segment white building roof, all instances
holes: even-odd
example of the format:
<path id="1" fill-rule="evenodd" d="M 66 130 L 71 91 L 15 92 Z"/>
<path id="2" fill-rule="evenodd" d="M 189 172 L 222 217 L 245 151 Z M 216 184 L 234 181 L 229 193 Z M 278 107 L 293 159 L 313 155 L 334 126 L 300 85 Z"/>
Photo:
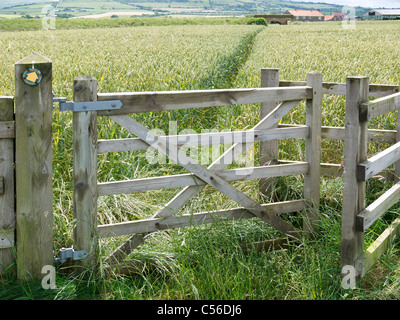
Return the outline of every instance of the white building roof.
<path id="1" fill-rule="evenodd" d="M 370 13 L 375 12 L 376 15 L 389 15 L 391 16 L 400 15 L 400 9 L 375 9 L 366 13 L 365 15 L 369 15 Z"/>

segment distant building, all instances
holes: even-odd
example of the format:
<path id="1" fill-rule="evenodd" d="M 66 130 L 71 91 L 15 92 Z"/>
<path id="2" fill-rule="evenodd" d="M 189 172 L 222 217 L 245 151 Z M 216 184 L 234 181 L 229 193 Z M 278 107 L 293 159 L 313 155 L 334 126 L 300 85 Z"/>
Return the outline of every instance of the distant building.
<path id="1" fill-rule="evenodd" d="M 364 19 L 371 20 L 400 20 L 400 9 L 374 9 L 369 11 L 363 15 Z"/>
<path id="2" fill-rule="evenodd" d="M 324 19 L 324 21 L 342 21 L 346 18 L 348 18 L 346 17 L 348 16 L 343 13 L 333 13 L 335 14 L 325 16 Z"/>
<path id="3" fill-rule="evenodd" d="M 295 21 L 324 21 L 324 16 L 320 11 L 314 10 L 287 10 L 284 14 L 289 14 L 293 16 Z"/>
<path id="4" fill-rule="evenodd" d="M 346 17 L 347 19 L 347 15 L 343 13 L 334 13 L 333 15 L 339 19 L 339 21 L 341 21 L 345 19 Z"/>
<path id="5" fill-rule="evenodd" d="M 324 17 L 324 21 L 342 21 L 339 19 L 340 18 L 334 15 L 328 15 Z"/>

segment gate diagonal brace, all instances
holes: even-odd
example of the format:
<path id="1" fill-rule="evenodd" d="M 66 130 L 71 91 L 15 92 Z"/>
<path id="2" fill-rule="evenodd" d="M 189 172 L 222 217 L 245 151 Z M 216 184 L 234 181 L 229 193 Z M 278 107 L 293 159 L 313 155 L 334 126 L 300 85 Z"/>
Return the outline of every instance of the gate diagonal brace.
<path id="1" fill-rule="evenodd" d="M 290 234 L 295 235 L 296 233 L 293 226 L 276 216 L 267 214 L 258 202 L 256 202 L 210 170 L 197 163 L 194 159 L 187 156 L 182 152 L 169 147 L 165 139 L 155 135 L 148 129 L 129 116 L 111 116 L 110 118 L 137 136 L 144 141 L 150 144 L 149 140 L 155 141 L 158 137 L 158 144 L 154 147 L 197 176 L 205 182 L 223 193 L 230 198 L 244 207 L 249 211 L 274 227 L 278 230 L 285 234 Z"/>

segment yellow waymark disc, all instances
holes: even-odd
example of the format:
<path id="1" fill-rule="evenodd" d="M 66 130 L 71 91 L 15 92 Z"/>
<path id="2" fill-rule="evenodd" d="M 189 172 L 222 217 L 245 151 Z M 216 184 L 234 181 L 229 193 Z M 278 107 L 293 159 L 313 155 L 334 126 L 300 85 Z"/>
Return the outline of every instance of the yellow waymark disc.
<path id="1" fill-rule="evenodd" d="M 40 83 L 42 79 L 42 75 L 41 71 L 35 68 L 30 68 L 26 70 L 25 71 L 22 75 L 22 79 L 24 83 L 30 86 L 34 86 Z"/>

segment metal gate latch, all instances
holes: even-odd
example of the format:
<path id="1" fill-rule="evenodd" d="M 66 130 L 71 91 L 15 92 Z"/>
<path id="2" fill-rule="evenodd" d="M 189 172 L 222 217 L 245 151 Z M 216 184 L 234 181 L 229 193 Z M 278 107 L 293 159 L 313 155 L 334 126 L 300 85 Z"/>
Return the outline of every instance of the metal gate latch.
<path id="1" fill-rule="evenodd" d="M 59 258 L 55 258 L 54 261 L 57 263 L 64 263 L 66 262 L 68 258 L 72 258 L 72 260 L 81 260 L 85 259 L 88 255 L 88 252 L 85 250 L 80 250 L 78 251 L 74 250 L 73 246 L 70 248 L 61 248 L 59 252 Z"/>

